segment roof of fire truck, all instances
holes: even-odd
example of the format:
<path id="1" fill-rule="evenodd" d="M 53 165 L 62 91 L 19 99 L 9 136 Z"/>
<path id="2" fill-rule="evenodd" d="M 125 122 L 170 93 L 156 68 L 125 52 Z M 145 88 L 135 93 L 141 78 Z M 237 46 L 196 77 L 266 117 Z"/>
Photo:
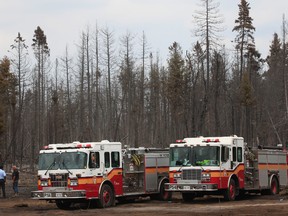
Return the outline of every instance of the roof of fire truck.
<path id="1" fill-rule="evenodd" d="M 212 144 L 219 145 L 231 145 L 235 144 L 234 140 L 238 140 L 243 142 L 243 137 L 239 137 L 235 135 L 231 136 L 213 137 L 204 137 L 202 136 L 190 138 L 185 138 L 181 140 L 176 140 L 176 142 L 171 144 L 170 143 L 170 147 L 184 146 L 203 145 L 208 145 L 206 144 L 214 145 Z"/>
<path id="2" fill-rule="evenodd" d="M 107 146 L 113 147 L 118 146 L 119 146 L 119 149 L 121 149 L 121 145 L 123 145 L 119 142 L 110 142 L 107 140 L 103 140 L 99 142 L 88 142 L 82 143 L 78 141 L 74 141 L 73 143 L 67 143 L 49 144 L 48 146 L 44 146 L 43 150 L 40 151 L 53 150 L 51 151 L 55 150 L 80 149 L 95 149 L 95 150 L 103 148 Z"/>

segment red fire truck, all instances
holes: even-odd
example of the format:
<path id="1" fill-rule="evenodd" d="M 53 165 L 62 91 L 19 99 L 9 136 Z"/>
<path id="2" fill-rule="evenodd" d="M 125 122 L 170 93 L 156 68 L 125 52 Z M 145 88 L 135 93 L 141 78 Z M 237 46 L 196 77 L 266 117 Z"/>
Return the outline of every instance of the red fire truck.
<path id="1" fill-rule="evenodd" d="M 31 192 L 32 199 L 55 201 L 58 208 L 63 209 L 69 209 L 73 203 L 88 202 L 94 201 L 98 206 L 102 208 L 111 206 L 115 204 L 115 200 L 121 201 L 127 198 L 131 199 L 135 199 L 140 197 L 149 196 L 154 199 L 167 200 L 171 198 L 171 192 L 166 192 L 164 186 L 165 183 L 169 182 L 168 176 L 169 168 L 169 149 L 147 148 L 122 148 L 121 142 L 111 142 L 104 140 L 100 142 L 94 142 L 84 143 L 76 142 L 65 144 L 50 144 L 40 151 L 39 157 L 38 178 L 38 190 Z"/>
<path id="2" fill-rule="evenodd" d="M 243 137 L 231 136 L 224 137 L 208 137 L 186 138 L 182 140 L 177 140 L 176 143 L 170 144 L 170 159 L 169 182 L 165 186 L 166 191 L 173 192 L 181 192 L 183 200 L 187 201 L 192 200 L 196 197 L 200 197 L 206 195 L 224 195 L 225 200 L 235 200 L 236 197 L 239 198 L 247 192 L 254 192 L 264 194 L 275 194 L 279 193 L 280 188 L 288 186 L 288 160 L 287 151 L 279 147 L 268 148 L 260 147 L 250 149 L 244 141 Z"/>

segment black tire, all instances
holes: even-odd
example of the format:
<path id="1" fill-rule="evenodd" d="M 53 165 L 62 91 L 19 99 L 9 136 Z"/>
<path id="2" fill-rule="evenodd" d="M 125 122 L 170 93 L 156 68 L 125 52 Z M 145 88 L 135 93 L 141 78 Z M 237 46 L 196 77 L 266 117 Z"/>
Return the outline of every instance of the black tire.
<path id="1" fill-rule="evenodd" d="M 63 200 L 56 200 L 56 205 L 59 209 L 64 210 L 69 210 L 72 203 L 71 201 Z"/>
<path id="2" fill-rule="evenodd" d="M 112 189 L 108 184 L 104 184 L 101 189 L 99 196 L 99 200 L 97 202 L 97 206 L 100 208 L 106 208 L 114 205 L 115 201 L 115 197 L 114 193 Z"/>
<path id="3" fill-rule="evenodd" d="M 172 192 L 165 191 L 165 183 L 168 183 L 168 180 L 163 180 L 161 183 L 160 187 L 159 194 L 151 194 L 150 197 L 151 200 L 157 200 L 166 201 L 170 201 L 172 198 Z"/>
<path id="4" fill-rule="evenodd" d="M 189 202 L 194 200 L 197 196 L 197 194 L 192 192 L 193 193 L 189 192 L 191 193 L 184 192 L 186 193 L 182 193 L 182 198 L 185 202 Z"/>
<path id="5" fill-rule="evenodd" d="M 279 194 L 279 185 L 278 181 L 276 177 L 273 177 L 270 183 L 270 187 L 269 194 L 271 195 L 275 195 Z"/>
<path id="6" fill-rule="evenodd" d="M 224 192 L 224 199 L 227 201 L 234 201 L 236 198 L 236 185 L 234 179 L 231 179 L 228 187 Z"/>
<path id="7" fill-rule="evenodd" d="M 162 182 L 160 186 L 159 196 L 159 200 L 166 201 L 170 201 L 172 198 L 172 192 L 168 191 L 165 190 L 165 183 L 168 183 L 168 179 L 166 182 L 165 180 L 163 181 Z"/>

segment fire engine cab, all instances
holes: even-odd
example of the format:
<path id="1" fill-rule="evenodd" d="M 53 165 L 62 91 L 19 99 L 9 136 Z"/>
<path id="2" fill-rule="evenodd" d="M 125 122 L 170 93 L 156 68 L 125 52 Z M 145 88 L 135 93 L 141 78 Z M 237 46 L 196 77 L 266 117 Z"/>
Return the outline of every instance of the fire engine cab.
<path id="1" fill-rule="evenodd" d="M 168 182 L 169 160 L 169 149 L 147 148 L 122 148 L 121 142 L 111 142 L 104 140 L 100 142 L 94 142 L 84 143 L 76 142 L 65 144 L 50 144 L 40 151 L 39 157 L 38 178 L 38 190 L 31 192 L 32 199 L 55 201 L 58 208 L 63 209 L 68 209 L 74 203 L 94 201 L 102 208 L 114 205 L 116 200 L 120 201 L 126 198 L 137 198 L 143 196 L 149 196 L 156 199 L 167 200 L 171 198 L 171 192 L 165 192 L 164 184 Z"/>
<path id="2" fill-rule="evenodd" d="M 280 187 L 286 187 L 288 184 L 287 175 L 288 177 L 288 160 L 287 151 L 281 148 L 276 147 L 270 148 L 259 147 L 250 149 L 244 141 L 243 137 L 231 136 L 225 137 L 208 137 L 186 138 L 182 140 L 178 140 L 174 143 L 170 144 L 170 159 L 169 182 L 165 186 L 166 191 L 173 192 L 182 192 L 182 198 L 186 201 L 206 195 L 224 195 L 225 200 L 233 200 L 247 192 L 259 192 L 262 194 L 278 194 Z"/>

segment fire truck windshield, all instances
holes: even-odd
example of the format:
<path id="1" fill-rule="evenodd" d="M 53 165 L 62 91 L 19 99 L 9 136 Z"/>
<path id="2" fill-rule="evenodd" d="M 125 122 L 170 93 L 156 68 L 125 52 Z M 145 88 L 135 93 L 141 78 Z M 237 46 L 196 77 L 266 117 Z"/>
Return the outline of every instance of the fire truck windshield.
<path id="1" fill-rule="evenodd" d="M 192 165 L 195 166 L 219 166 L 220 151 L 220 147 L 218 146 L 196 146 L 192 148 Z"/>
<path id="2" fill-rule="evenodd" d="M 65 152 L 63 153 L 43 153 L 39 155 L 39 170 L 53 170 L 62 169 L 66 170 L 73 169 L 82 169 L 86 168 L 87 164 L 87 154 L 83 152 Z"/>
<path id="3" fill-rule="evenodd" d="M 191 166 L 190 158 L 190 154 L 191 148 L 189 147 L 174 147 L 170 148 L 170 166 Z"/>

